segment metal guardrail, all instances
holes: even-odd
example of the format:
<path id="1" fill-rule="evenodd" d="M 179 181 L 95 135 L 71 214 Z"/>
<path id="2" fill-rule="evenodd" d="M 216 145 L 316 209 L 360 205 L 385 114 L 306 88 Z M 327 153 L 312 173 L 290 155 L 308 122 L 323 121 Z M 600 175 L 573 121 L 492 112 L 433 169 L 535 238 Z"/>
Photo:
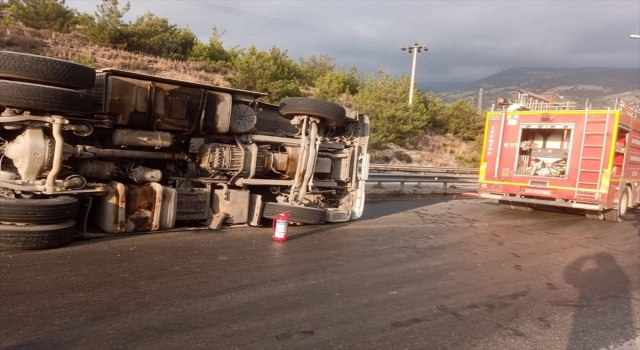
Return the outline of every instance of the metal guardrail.
<path id="1" fill-rule="evenodd" d="M 478 174 L 479 170 L 478 168 L 470 168 L 448 167 L 433 167 L 429 166 L 409 165 L 401 165 L 379 164 L 369 164 L 369 172 L 386 172 L 395 171 L 415 173 L 417 172 L 422 173 L 438 173 L 461 174 Z"/>
<path id="2" fill-rule="evenodd" d="M 416 183 L 416 187 L 420 187 L 421 183 L 442 183 L 444 192 L 449 188 L 449 184 L 458 184 L 462 183 L 467 184 L 477 184 L 478 180 L 478 174 L 459 174 L 461 175 L 450 174 L 442 175 L 434 173 L 427 174 L 405 173 L 370 173 L 367 182 L 372 183 L 377 183 L 378 186 L 382 186 L 382 183 L 400 183 L 401 190 L 404 190 L 404 183 Z"/>

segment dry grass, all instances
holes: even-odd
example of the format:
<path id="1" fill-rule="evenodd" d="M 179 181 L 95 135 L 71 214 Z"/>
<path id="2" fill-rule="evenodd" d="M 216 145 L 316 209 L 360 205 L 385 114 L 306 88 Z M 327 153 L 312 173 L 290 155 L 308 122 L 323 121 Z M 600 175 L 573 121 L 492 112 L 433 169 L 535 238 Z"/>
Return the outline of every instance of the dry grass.
<path id="1" fill-rule="evenodd" d="M 427 134 L 420 137 L 412 143 L 404 147 L 389 143 L 384 144 L 379 149 L 371 151 L 372 155 L 372 163 L 409 164 L 428 166 L 459 167 L 477 167 L 478 165 L 471 162 L 472 156 L 480 151 L 478 146 L 468 142 L 463 141 L 450 135 L 437 135 Z"/>
<path id="2" fill-rule="evenodd" d="M 415 154 L 418 163 L 421 164 L 436 166 L 445 166 L 462 167 L 468 165 L 467 161 L 474 152 L 480 152 L 479 148 L 472 143 L 463 141 L 450 135 L 424 135 L 411 144 L 408 152 Z"/>
<path id="3" fill-rule="evenodd" d="M 230 72 L 224 68 L 199 62 L 186 62 L 171 60 L 92 45 L 79 33 L 62 34 L 46 30 L 37 30 L 18 25 L 0 26 L 0 46 L 3 50 L 35 54 L 63 59 L 91 66 L 95 68 L 113 68 L 155 75 L 167 78 L 179 79 L 193 82 L 223 86 L 229 86 L 224 77 Z"/>

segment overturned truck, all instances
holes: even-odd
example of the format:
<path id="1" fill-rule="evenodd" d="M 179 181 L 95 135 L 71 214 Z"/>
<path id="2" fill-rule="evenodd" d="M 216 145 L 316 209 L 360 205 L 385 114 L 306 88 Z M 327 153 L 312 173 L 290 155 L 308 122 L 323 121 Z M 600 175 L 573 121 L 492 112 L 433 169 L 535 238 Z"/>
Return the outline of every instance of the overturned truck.
<path id="1" fill-rule="evenodd" d="M 285 98 L 278 106 L 261 102 L 262 93 L 194 83 L 113 69 L 97 70 L 68 61 L 0 50 L 0 249 L 40 249 L 64 246 L 77 237 L 93 231 L 112 233 L 161 231 L 182 227 L 218 228 L 224 225 L 258 225 L 282 212 L 288 212 L 292 222 L 311 224 L 348 221 L 362 215 L 368 164 L 367 148 L 369 125 L 367 115 L 347 113 L 343 107 L 326 101 L 300 97 Z"/>

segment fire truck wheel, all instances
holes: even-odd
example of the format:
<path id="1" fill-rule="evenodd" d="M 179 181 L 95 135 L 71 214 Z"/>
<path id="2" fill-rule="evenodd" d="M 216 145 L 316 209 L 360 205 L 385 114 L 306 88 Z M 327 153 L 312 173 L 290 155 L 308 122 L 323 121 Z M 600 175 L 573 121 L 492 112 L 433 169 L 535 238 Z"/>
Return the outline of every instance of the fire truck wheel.
<path id="1" fill-rule="evenodd" d="M 96 72 L 93 68 L 83 65 L 63 60 L 47 57 L 29 54 L 6 51 L 0 51 L 0 77 L 28 82 L 39 83 L 68 88 L 84 89 L 88 89 L 93 87 L 95 83 Z"/>
<path id="2" fill-rule="evenodd" d="M 69 220 L 62 223 L 46 225 L 10 225 L 0 224 L 0 250 L 25 250 L 48 249 L 65 246 L 73 241 L 76 230 L 76 222 L 73 220 Z"/>
<path id="3" fill-rule="evenodd" d="M 509 201 L 499 200 L 498 199 L 498 203 L 501 208 L 506 209 L 514 209 L 510 203 Z"/>
<path id="4" fill-rule="evenodd" d="M 630 197 L 630 193 L 631 189 L 627 187 L 625 191 L 621 194 L 621 197 L 619 203 L 619 212 L 620 216 L 624 216 L 626 215 L 628 210 Z"/>
<path id="5" fill-rule="evenodd" d="M 524 203 L 514 203 L 514 207 L 513 209 L 521 211 L 531 211 L 533 210 L 528 204 Z"/>
<path id="6" fill-rule="evenodd" d="M 273 219 L 277 215 L 283 212 L 289 212 L 290 221 L 306 224 L 325 224 L 326 213 L 325 209 L 300 206 L 297 205 L 274 203 L 269 202 L 265 204 L 262 216 L 268 219 Z"/>
<path id="7" fill-rule="evenodd" d="M 604 220 L 604 215 L 602 211 L 586 211 L 585 213 L 585 217 L 588 219 L 597 220 Z"/>
<path id="8" fill-rule="evenodd" d="M 525 203 L 518 203 L 510 201 L 504 200 L 499 200 L 498 202 L 500 207 L 507 209 L 523 211 L 532 211 L 533 209 L 531 206 Z"/>
<path id="9" fill-rule="evenodd" d="M 303 97 L 290 97 L 282 100 L 279 106 L 279 111 L 282 116 L 290 119 L 298 115 L 307 115 L 317 117 L 321 119 L 329 126 L 338 126 L 342 125 L 346 117 L 346 112 L 343 107 L 331 102 Z"/>
<path id="10" fill-rule="evenodd" d="M 40 110 L 48 112 L 71 113 L 85 114 L 93 111 L 93 99 L 92 95 L 74 90 L 50 86 L 27 83 L 4 80 L 0 80 L 0 104 L 9 108 L 32 110 Z"/>
<path id="11" fill-rule="evenodd" d="M 28 199 L 0 198 L 0 222 L 5 223 L 51 224 L 65 221 L 76 217 L 78 212 L 79 204 L 78 198 L 65 196 L 54 198 Z"/>
<path id="12" fill-rule="evenodd" d="M 629 191 L 625 189 L 622 193 L 620 197 L 619 203 L 617 209 L 610 209 L 604 211 L 604 220 L 612 222 L 622 222 L 624 217 L 627 213 L 629 197 L 628 193 Z"/>

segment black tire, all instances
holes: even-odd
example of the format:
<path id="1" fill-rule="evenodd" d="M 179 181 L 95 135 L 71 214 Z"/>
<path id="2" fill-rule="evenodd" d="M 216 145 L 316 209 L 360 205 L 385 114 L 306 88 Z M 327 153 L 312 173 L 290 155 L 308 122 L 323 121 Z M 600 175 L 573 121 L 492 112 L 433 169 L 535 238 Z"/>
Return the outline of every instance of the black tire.
<path id="1" fill-rule="evenodd" d="M 585 217 L 588 219 L 602 221 L 600 220 L 604 220 L 605 217 L 602 211 L 586 211 L 585 213 Z"/>
<path id="2" fill-rule="evenodd" d="M 629 197 L 628 193 L 629 191 L 625 188 L 623 193 L 621 194 L 619 203 L 618 208 L 614 209 L 604 210 L 604 220 L 612 222 L 622 222 L 624 216 L 627 213 Z"/>
<path id="3" fill-rule="evenodd" d="M 501 208 L 505 209 L 512 210 L 513 208 L 510 203 L 509 201 L 502 200 L 498 200 L 498 203 Z"/>
<path id="4" fill-rule="evenodd" d="M 499 200 L 498 202 L 500 206 L 501 207 L 505 209 L 515 210 L 528 212 L 533 210 L 533 209 L 530 205 L 526 203 L 514 202 L 506 200 Z"/>
<path id="5" fill-rule="evenodd" d="M 54 198 L 30 199 L 18 199 L 0 198 L 0 222 L 7 223 L 48 224 L 59 223 L 76 217 L 78 213 L 79 203 L 78 198 L 65 196 Z"/>
<path id="6" fill-rule="evenodd" d="M 299 97 L 290 97 L 282 100 L 279 106 L 279 111 L 281 115 L 287 118 L 292 118 L 298 115 L 308 115 L 317 117 L 321 119 L 329 126 L 341 126 L 346 118 L 346 112 L 343 107 L 331 102 L 311 98 Z"/>
<path id="7" fill-rule="evenodd" d="M 326 217 L 326 209 L 307 207 L 296 205 L 267 202 L 265 203 L 262 217 L 269 219 L 273 219 L 277 215 L 283 212 L 289 212 L 290 221 L 307 224 L 324 224 Z"/>
<path id="8" fill-rule="evenodd" d="M 11 108 L 31 110 L 39 110 L 52 112 L 86 114 L 92 112 L 93 108 L 93 99 L 92 95 L 74 90 L 50 86 L 27 83 L 4 80 L 0 80 L 0 106 L 5 106 Z"/>
<path id="9" fill-rule="evenodd" d="M 80 89 L 89 89 L 93 87 L 95 83 L 96 72 L 93 68 L 79 64 L 63 60 L 47 57 L 29 54 L 6 51 L 0 51 L 0 77 L 19 80 L 27 82 L 38 83 L 62 87 Z"/>
<path id="10" fill-rule="evenodd" d="M 604 219 L 605 221 L 614 222 L 621 222 L 623 221 L 622 217 L 621 217 L 618 209 L 611 209 L 609 210 L 605 210 L 604 213 Z"/>
<path id="11" fill-rule="evenodd" d="M 48 249 L 61 247 L 70 244 L 74 239 L 76 231 L 76 222 L 73 220 L 69 220 L 62 223 L 47 225 L 26 225 L 24 226 L 0 224 L 0 250 L 25 250 Z"/>

